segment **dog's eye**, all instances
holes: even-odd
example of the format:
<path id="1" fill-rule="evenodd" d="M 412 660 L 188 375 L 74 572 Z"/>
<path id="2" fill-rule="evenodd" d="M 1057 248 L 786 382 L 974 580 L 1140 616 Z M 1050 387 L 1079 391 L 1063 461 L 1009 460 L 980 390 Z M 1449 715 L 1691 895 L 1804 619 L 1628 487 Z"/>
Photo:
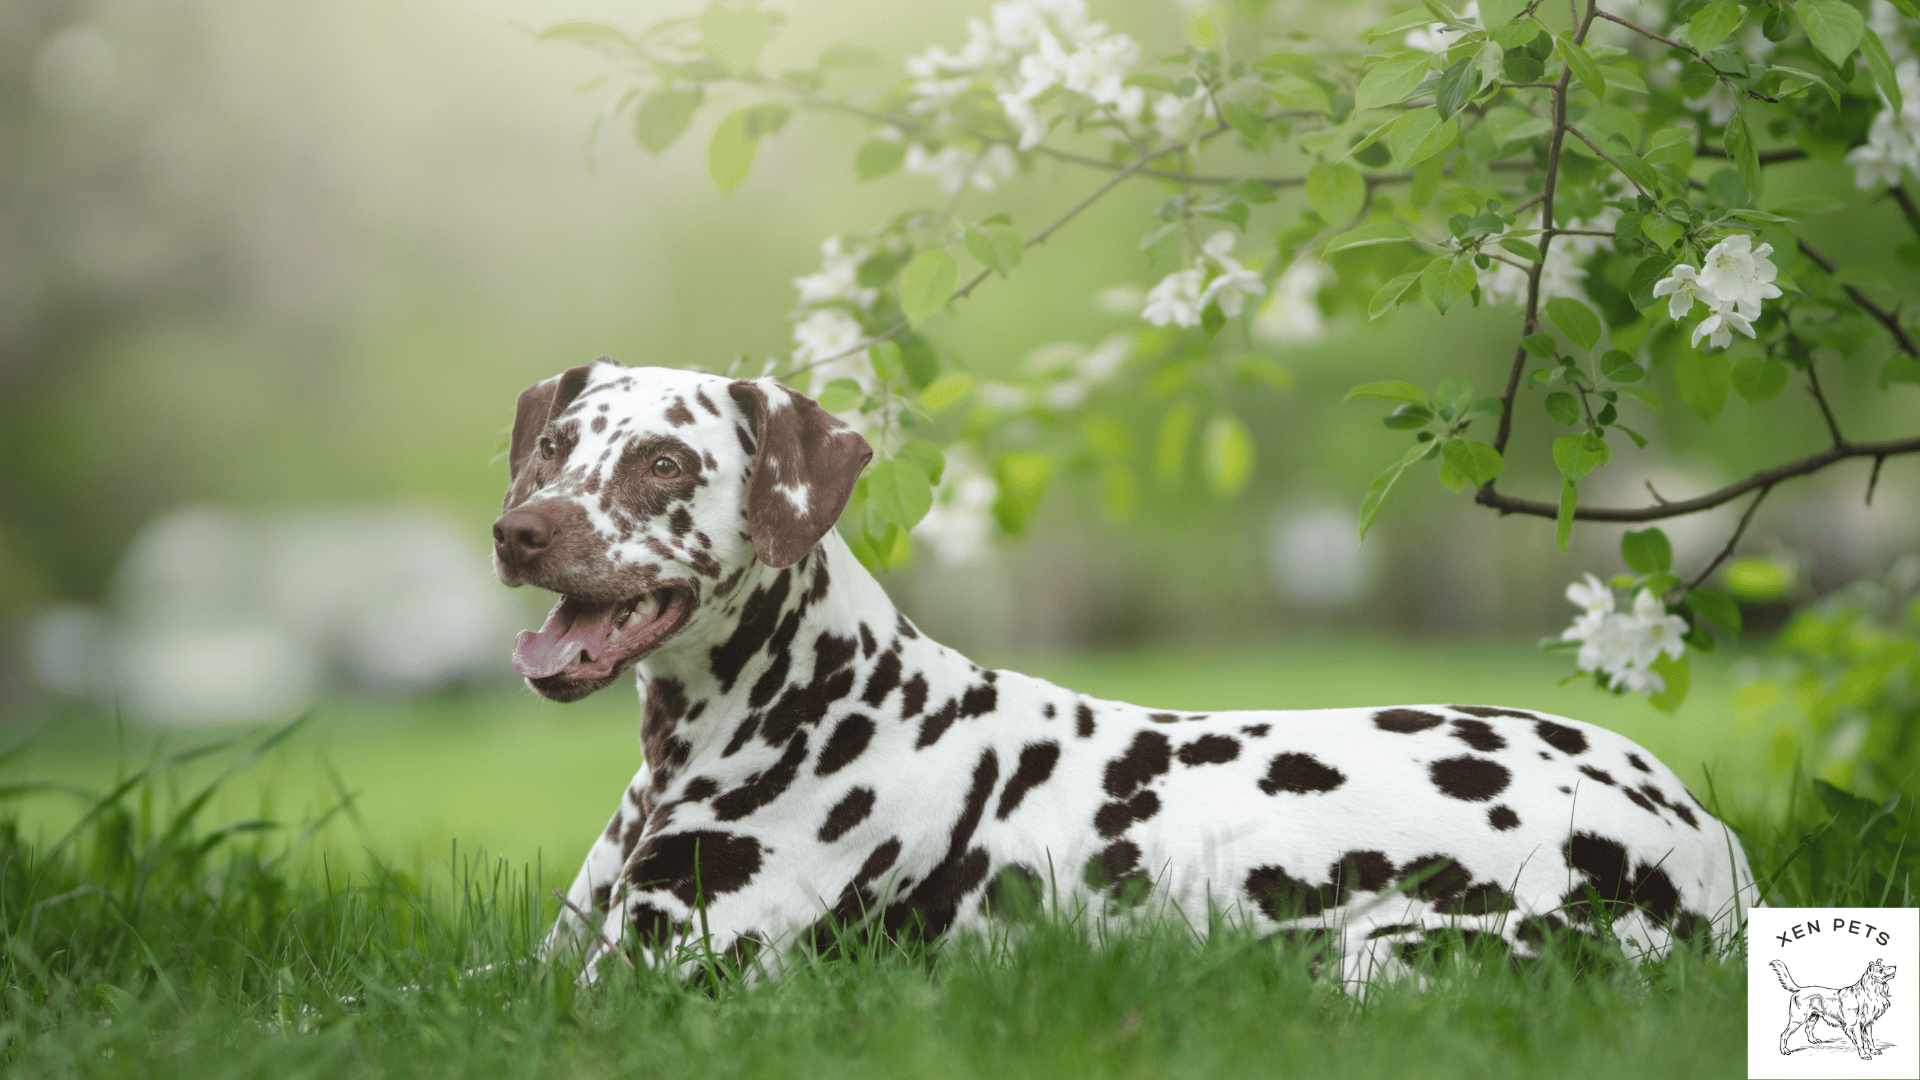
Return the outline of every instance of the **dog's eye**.
<path id="1" fill-rule="evenodd" d="M 671 458 L 663 456 L 657 459 L 652 466 L 652 471 L 655 476 L 663 479 L 677 477 L 681 471 L 677 462 Z"/>
<path id="2" fill-rule="evenodd" d="M 553 440 L 547 436 L 541 436 L 537 443 L 537 447 L 539 452 L 543 458 L 551 459 L 556 454 L 556 446 Z"/>

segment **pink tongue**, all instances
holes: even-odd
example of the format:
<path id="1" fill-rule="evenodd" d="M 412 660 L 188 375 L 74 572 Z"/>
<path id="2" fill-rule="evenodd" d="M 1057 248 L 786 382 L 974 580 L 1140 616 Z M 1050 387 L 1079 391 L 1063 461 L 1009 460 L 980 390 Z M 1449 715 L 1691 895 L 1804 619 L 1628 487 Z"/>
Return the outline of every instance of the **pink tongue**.
<path id="1" fill-rule="evenodd" d="M 564 596 L 550 611 L 543 626 L 537 631 L 523 631 L 518 635 L 513 660 L 516 672 L 526 678 L 541 679 L 605 661 L 614 632 L 611 622 L 617 607 L 616 603 L 599 604 Z"/>

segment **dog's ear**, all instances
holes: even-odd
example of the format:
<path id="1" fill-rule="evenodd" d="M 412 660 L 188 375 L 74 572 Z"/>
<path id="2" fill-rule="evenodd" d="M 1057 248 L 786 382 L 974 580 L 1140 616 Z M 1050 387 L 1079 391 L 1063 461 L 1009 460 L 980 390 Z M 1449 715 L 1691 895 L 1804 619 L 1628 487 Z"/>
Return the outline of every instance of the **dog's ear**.
<path id="1" fill-rule="evenodd" d="M 728 391 L 747 419 L 755 442 L 755 456 L 744 510 L 757 557 L 774 568 L 787 567 L 803 558 L 835 524 L 873 451 L 867 440 L 830 415 L 815 402 L 769 379 L 732 382 Z"/>
<path id="2" fill-rule="evenodd" d="M 528 387 L 518 395 L 508 454 L 509 470 L 509 490 L 502 506 L 510 507 L 521 499 L 516 498 L 527 463 L 538 437 L 553 415 L 563 411 L 586 386 L 592 365 L 581 365 Z"/>

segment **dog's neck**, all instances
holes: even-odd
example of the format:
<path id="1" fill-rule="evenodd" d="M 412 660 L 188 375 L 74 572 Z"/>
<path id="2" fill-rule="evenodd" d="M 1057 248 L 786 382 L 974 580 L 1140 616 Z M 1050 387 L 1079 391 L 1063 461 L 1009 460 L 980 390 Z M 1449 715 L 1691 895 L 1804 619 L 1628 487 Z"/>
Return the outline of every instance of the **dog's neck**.
<path id="1" fill-rule="evenodd" d="M 744 766 L 778 754 L 786 736 L 774 738 L 792 710 L 782 699 L 788 688 L 810 688 L 830 695 L 834 679 L 851 680 L 860 659 L 897 646 L 916 671 L 949 663 L 970 667 L 967 659 L 923 636 L 900 614 L 877 580 L 861 564 L 835 530 L 830 530 L 812 552 L 790 568 L 774 569 L 756 561 L 729 594 L 705 601 L 735 613 L 709 623 L 730 631 L 684 634 L 641 664 L 638 679 L 645 706 L 641 730 L 642 749 L 659 785 L 691 760 L 705 762 L 738 756 Z M 855 684 L 849 692 L 831 695 L 835 699 L 860 695 L 863 688 Z M 757 718 L 750 733 L 742 727 Z"/>

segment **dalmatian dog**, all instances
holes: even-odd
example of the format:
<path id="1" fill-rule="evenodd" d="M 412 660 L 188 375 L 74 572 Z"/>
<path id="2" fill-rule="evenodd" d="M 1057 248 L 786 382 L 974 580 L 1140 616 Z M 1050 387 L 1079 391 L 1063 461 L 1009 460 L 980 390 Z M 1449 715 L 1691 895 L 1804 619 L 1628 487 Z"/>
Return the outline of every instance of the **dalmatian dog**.
<path id="1" fill-rule="evenodd" d="M 777 968 L 795 949 L 829 949 L 849 927 L 933 937 L 980 927 L 1026 903 L 1109 918 L 1179 917 L 1201 934 L 1219 917 L 1311 943 L 1349 985 L 1381 977 L 1436 940 L 1481 939 L 1524 959 L 1555 933 L 1606 935 L 1657 957 L 1677 939 L 1729 940 L 1753 898 L 1753 879 L 1739 841 L 1649 752 L 1592 724 L 1517 709 L 1459 705 L 1215 713 L 1168 711 L 1094 698 L 1011 671 L 986 670 L 921 634 L 832 528 L 871 454 L 870 445 L 807 398 L 769 379 L 747 380 L 600 360 L 535 384 L 520 394 L 509 447 L 510 485 L 493 532 L 499 578 L 559 594 L 542 627 L 520 633 L 512 659 L 529 688 L 570 703 L 637 672 L 644 763 L 581 868 L 543 951 L 579 950 L 588 980 L 608 953 L 692 970 L 683 944 Z"/>

